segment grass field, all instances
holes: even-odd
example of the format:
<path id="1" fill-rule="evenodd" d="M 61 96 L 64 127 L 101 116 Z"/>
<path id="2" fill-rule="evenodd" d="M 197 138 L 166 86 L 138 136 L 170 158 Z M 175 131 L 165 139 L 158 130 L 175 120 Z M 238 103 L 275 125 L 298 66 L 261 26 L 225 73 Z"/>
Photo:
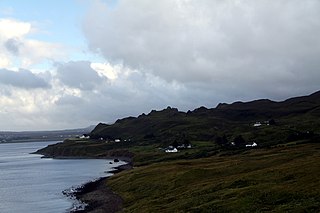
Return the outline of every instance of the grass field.
<path id="1" fill-rule="evenodd" d="M 268 100 L 258 100 L 244 103 L 238 102 L 231 104 L 219 104 L 216 108 L 208 109 L 202 107 L 185 113 L 171 107 L 158 111 L 153 110 L 149 114 L 120 119 L 111 125 L 99 123 L 90 134 L 90 139 L 86 140 L 76 139 L 69 139 L 59 144 L 49 146 L 36 152 L 50 157 L 69 156 L 97 158 L 115 158 L 130 159 L 135 169 L 123 172 L 110 178 L 107 184 L 124 199 L 124 212 L 309 212 L 320 212 L 320 91 L 308 96 L 293 98 L 280 102 L 275 102 Z M 190 143 L 193 149 L 182 149 L 177 153 L 165 153 L 164 149 L 169 146 L 177 146 Z M 245 147 L 254 142 L 259 146 L 255 149 Z M 261 122 L 261 126 L 253 126 L 257 122 Z M 115 143 L 116 139 L 121 139 L 121 143 Z"/>
<path id="2" fill-rule="evenodd" d="M 124 212 L 252 212 L 320 212 L 320 143 L 305 144 L 293 145 L 263 149 L 248 150 L 238 154 L 232 155 L 219 154 L 206 158 L 186 160 L 175 160 L 136 167 L 132 170 L 120 173 L 110 178 L 107 184 L 124 199 Z M 173 157 L 182 153 L 172 153 Z"/>

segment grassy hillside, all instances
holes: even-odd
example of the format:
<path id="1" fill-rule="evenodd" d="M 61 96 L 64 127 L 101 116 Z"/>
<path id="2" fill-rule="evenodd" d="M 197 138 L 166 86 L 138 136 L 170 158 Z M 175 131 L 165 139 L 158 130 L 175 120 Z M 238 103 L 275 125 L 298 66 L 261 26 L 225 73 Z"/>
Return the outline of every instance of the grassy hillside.
<path id="1" fill-rule="evenodd" d="M 194 160 L 177 160 L 169 162 L 156 163 L 148 166 L 144 166 L 113 176 L 107 183 L 114 191 L 124 198 L 125 212 L 264 212 L 320 212 L 320 206 L 320 143 L 286 146 L 269 149 L 250 150 L 239 154 L 228 156 L 224 155 Z"/>
<path id="2" fill-rule="evenodd" d="M 135 117 L 120 119 L 112 125 L 100 124 L 90 133 L 90 139 L 71 139 L 59 144 L 49 146 L 36 152 L 50 157 L 73 156 L 92 157 L 96 158 L 107 157 L 119 157 L 130 158 L 133 162 L 134 169 L 117 174 L 108 180 L 108 185 L 124 199 L 124 212 L 285 212 L 320 212 L 320 118 L 320 91 L 308 96 L 293 98 L 280 102 L 276 102 L 268 100 L 259 100 L 245 103 L 239 102 L 231 104 L 219 104 L 216 108 L 210 109 L 203 107 L 185 113 L 169 107 L 160 111 L 155 111 Z M 167 153 L 163 150 L 170 145 L 177 146 L 184 144 L 192 144 L 192 149 L 181 149 L 176 153 Z M 257 143 L 258 147 L 245 147 L 253 142 Z"/>
<path id="3" fill-rule="evenodd" d="M 302 135 L 307 132 L 320 133 L 320 91 L 311 95 L 302 97 L 292 98 L 282 102 L 276 102 L 268 100 L 258 100 L 245 103 L 239 102 L 231 104 L 220 104 L 215 108 L 209 109 L 201 107 L 193 111 L 184 112 L 180 112 L 176 109 L 168 107 L 169 108 L 159 111 L 152 111 L 148 115 L 142 114 L 136 118 L 132 117 L 120 119 L 112 125 L 100 124 L 91 132 L 91 137 L 95 138 L 114 139 L 118 138 L 135 140 L 147 144 L 158 144 L 165 147 L 175 141 L 180 142 L 184 140 L 195 141 L 214 141 L 219 137 L 225 136 L 229 142 L 233 141 L 235 137 L 242 135 L 247 142 L 254 141 L 258 142 L 260 146 L 268 146 L 286 142 L 296 134 Z M 252 126 L 256 122 L 261 122 L 263 125 L 257 129 Z M 272 126 L 265 125 L 270 121 L 274 121 Z"/>
<path id="4" fill-rule="evenodd" d="M 257 143 L 259 147 L 270 147 L 288 143 L 318 141 L 320 137 L 320 121 L 319 117 L 320 99 L 320 91 L 311 95 L 294 98 L 281 102 L 275 102 L 268 100 L 258 100 L 245 103 L 239 102 L 231 104 L 219 104 L 216 108 L 210 109 L 203 107 L 184 113 L 170 107 L 160 111 L 151 111 L 148 115 L 142 114 L 136 118 L 132 117 L 120 119 L 112 125 L 100 124 L 90 133 L 91 139 L 72 139 L 56 145 L 52 145 L 38 152 L 50 156 L 74 156 L 97 157 L 116 156 L 116 154 L 133 157 L 134 165 L 145 165 L 158 162 L 179 159 L 194 159 L 211 156 L 223 152 L 239 152 L 248 144 Z M 186 143 L 191 144 L 193 149 L 181 150 L 177 155 L 169 155 L 162 150 L 171 145 L 181 145 Z M 113 143 L 114 139 L 122 139 L 121 143 Z M 253 126 L 257 122 L 261 122 L 261 126 Z M 237 142 L 236 146 L 232 146 L 232 142 Z"/>

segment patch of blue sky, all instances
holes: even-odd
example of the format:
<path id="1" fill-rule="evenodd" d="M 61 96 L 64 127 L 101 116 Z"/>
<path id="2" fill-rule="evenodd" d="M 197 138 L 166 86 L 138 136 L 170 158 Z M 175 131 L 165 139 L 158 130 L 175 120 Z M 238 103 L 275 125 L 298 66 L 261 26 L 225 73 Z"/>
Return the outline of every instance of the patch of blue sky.
<path id="1" fill-rule="evenodd" d="M 35 27 L 37 31 L 28 35 L 28 38 L 53 43 L 59 43 L 65 46 L 70 50 L 69 56 L 65 60 L 59 62 L 66 62 L 70 60 L 76 61 L 79 60 L 84 60 L 101 63 L 105 62 L 104 58 L 98 54 L 89 51 L 83 34 L 81 25 L 87 11 L 90 7 L 91 1 L 83 0 L 51 0 L 47 1 L 39 0 L 0 0 L 0 18 L 9 18 L 25 22 L 30 22 Z M 55 61 L 47 60 L 32 66 L 33 69 L 37 69 L 45 71 L 51 68 Z M 115 7 L 118 1 L 119 0 L 102 0 L 110 7 Z M 20 64 L 17 60 L 14 64 Z"/>
<path id="2" fill-rule="evenodd" d="M 52 0 L 48 1 L 34 0 L 0 0 L 0 9 L 2 18 L 10 18 L 26 22 L 31 22 L 39 31 L 28 36 L 30 38 L 31 38 L 43 41 L 58 43 L 63 43 L 69 45 L 82 45 L 84 41 L 81 30 L 81 22 L 82 20 L 88 5 L 85 1 L 73 0 Z"/>

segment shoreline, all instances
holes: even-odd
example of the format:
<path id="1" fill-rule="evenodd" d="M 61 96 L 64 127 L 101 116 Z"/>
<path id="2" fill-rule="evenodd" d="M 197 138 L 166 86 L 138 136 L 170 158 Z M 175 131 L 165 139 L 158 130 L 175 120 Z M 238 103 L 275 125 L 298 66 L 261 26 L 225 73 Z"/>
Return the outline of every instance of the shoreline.
<path id="1" fill-rule="evenodd" d="M 75 201 L 75 205 L 70 209 L 70 213 L 89 213 L 87 212 L 96 213 L 102 213 L 106 212 L 113 213 L 122 210 L 123 206 L 123 200 L 120 196 L 116 194 L 107 186 L 106 182 L 109 177 L 101 177 L 95 180 L 90 181 L 74 189 L 69 192 L 63 191 L 63 194 L 67 197 Z M 132 169 L 132 161 L 126 161 L 126 164 L 115 167 L 113 171 L 108 171 L 108 173 L 116 174 L 122 171 Z"/>
<path id="2" fill-rule="evenodd" d="M 125 170 L 133 169 L 133 154 L 127 151 L 117 152 L 113 152 L 105 153 L 102 155 L 94 156 L 86 155 L 88 156 L 75 155 L 63 153 L 53 153 L 42 150 L 36 150 L 38 151 L 29 154 L 35 154 L 42 155 L 41 158 L 62 159 L 102 159 L 114 161 L 111 164 L 121 161 L 125 162 L 125 164 L 119 166 L 115 164 L 112 168 L 112 170 L 106 170 L 105 173 L 111 174 L 110 176 L 97 178 L 83 184 L 79 186 L 70 186 L 71 188 L 62 191 L 62 194 L 74 202 L 72 205 L 67 211 L 71 213 L 82 213 L 86 212 L 95 213 L 103 213 L 107 212 L 111 213 L 116 212 L 122 210 L 123 199 L 118 195 L 116 194 L 107 186 L 106 181 L 113 174 L 115 174 Z"/>
<path id="3" fill-rule="evenodd" d="M 126 162 L 126 164 L 132 164 L 132 159 L 131 157 L 119 156 L 106 156 L 100 157 L 92 156 L 94 157 L 88 156 L 54 156 L 46 155 L 39 153 L 34 152 L 29 154 L 33 154 L 42 155 L 41 158 L 46 159 L 46 158 L 57 159 L 64 159 L 62 160 L 69 159 L 100 159 L 113 160 L 117 160 L 115 159 Z M 118 167 L 114 167 L 115 169 Z"/>

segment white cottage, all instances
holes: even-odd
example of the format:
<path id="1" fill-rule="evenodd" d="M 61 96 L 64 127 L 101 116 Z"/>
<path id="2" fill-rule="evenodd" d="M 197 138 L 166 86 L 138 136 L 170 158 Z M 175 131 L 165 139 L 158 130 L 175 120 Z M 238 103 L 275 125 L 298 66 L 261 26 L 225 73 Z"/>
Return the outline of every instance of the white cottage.
<path id="1" fill-rule="evenodd" d="M 257 122 L 252 126 L 256 127 L 260 127 L 262 125 L 261 122 Z"/>
<path id="2" fill-rule="evenodd" d="M 178 152 L 177 148 L 169 148 L 164 151 L 167 153 L 174 153 Z"/>

